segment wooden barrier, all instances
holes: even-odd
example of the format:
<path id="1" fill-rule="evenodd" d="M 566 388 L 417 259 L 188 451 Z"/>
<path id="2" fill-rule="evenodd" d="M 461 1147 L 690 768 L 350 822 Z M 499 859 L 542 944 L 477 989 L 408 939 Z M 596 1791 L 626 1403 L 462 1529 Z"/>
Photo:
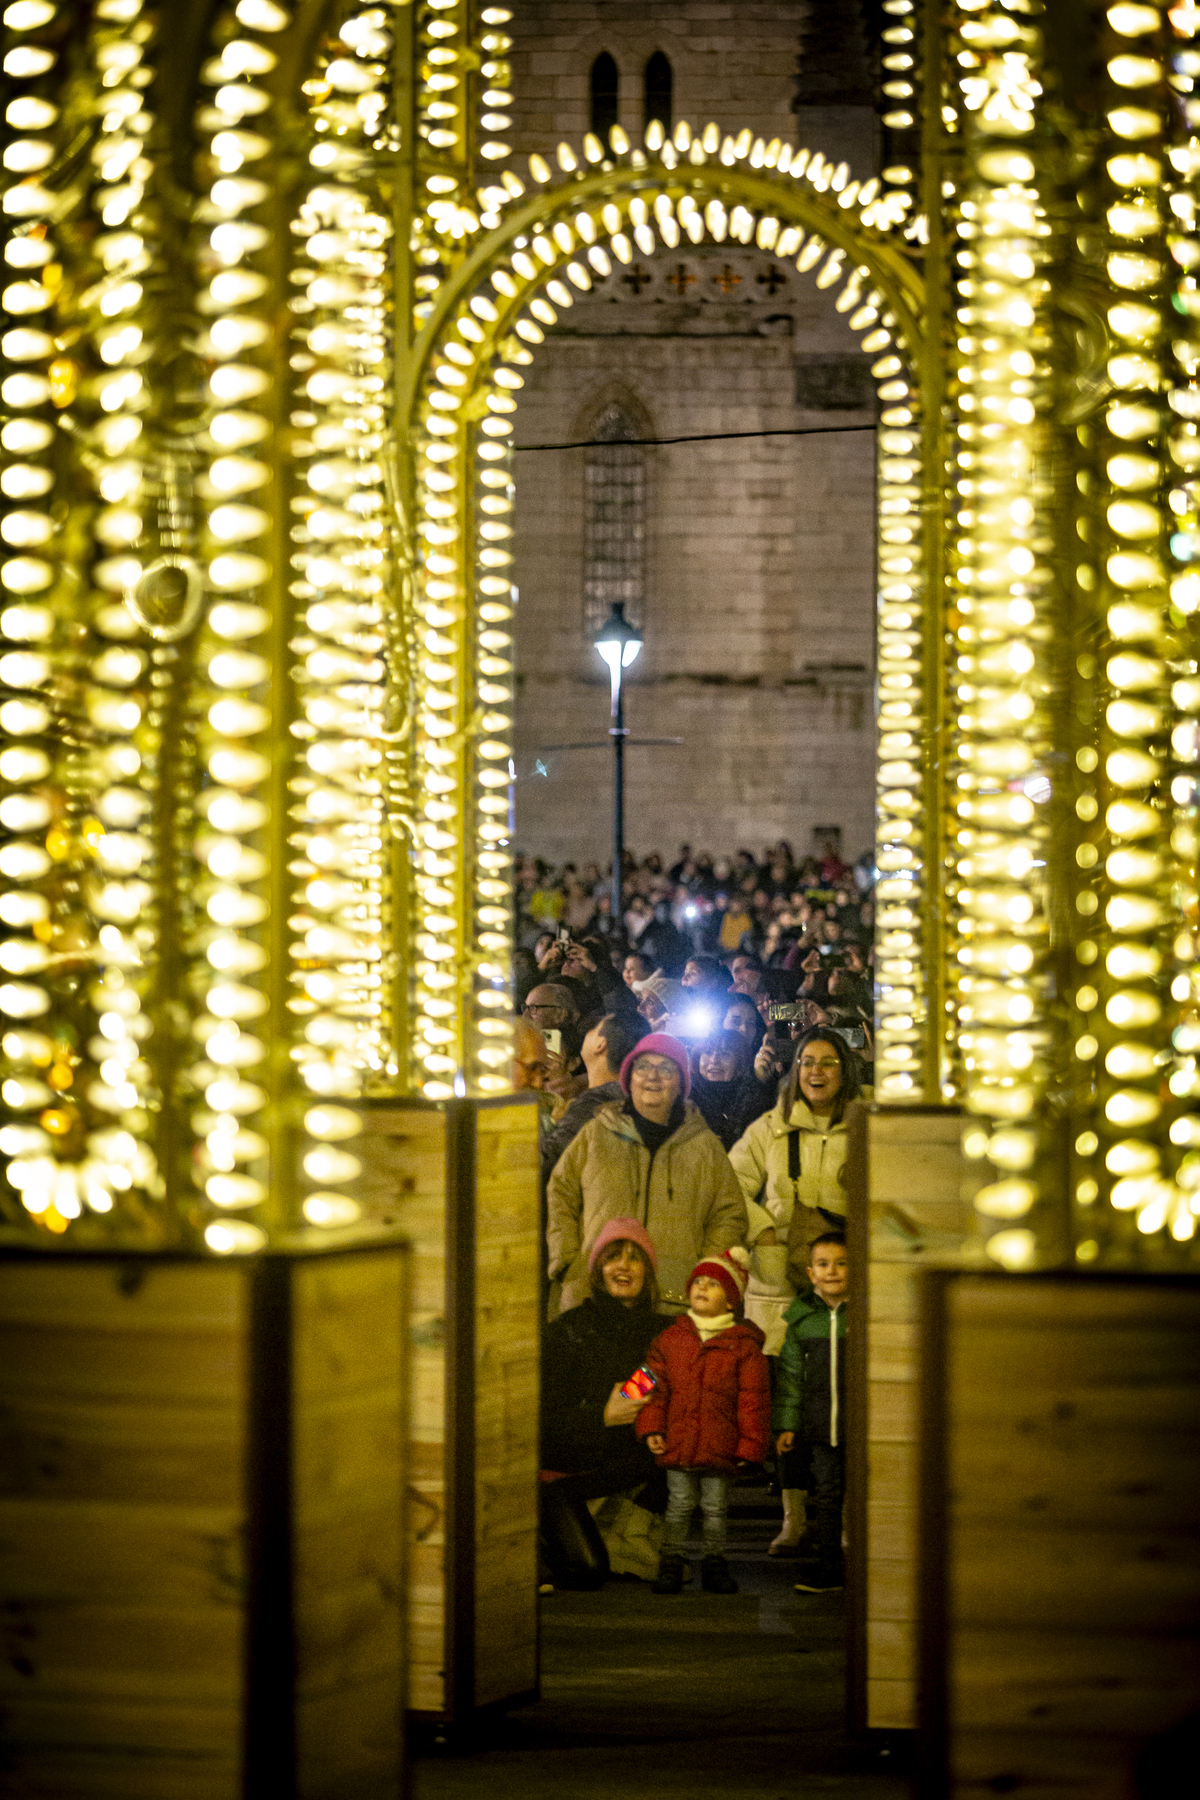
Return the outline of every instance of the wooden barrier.
<path id="1" fill-rule="evenodd" d="M 1157 1276 L 948 1273 L 925 1277 L 921 1332 L 922 1444 L 921 1793 L 930 1799 L 1014 1792 L 1030 1800 L 1129 1800 L 1194 1790 L 1200 1682 L 1200 1279 Z"/>
<path id="2" fill-rule="evenodd" d="M 963 1199 L 959 1112 L 953 1107 L 900 1107 L 859 1103 L 848 1110 L 848 1246 L 853 1286 L 852 1328 L 847 1341 L 850 1429 L 848 1448 L 849 1602 L 848 1714 L 852 1731 L 909 1730 L 916 1726 L 917 1398 L 917 1304 L 921 1269 L 957 1261 L 975 1237 L 970 1199 Z"/>
<path id="3" fill-rule="evenodd" d="M 0 1668 L 0 1786 L 19 1800 L 337 1800 L 395 1800 L 403 1786 L 404 1629 L 408 1251 L 395 1240 L 335 1251 L 223 1261 L 134 1255 L 15 1252 L 0 1257 L 0 1612 L 6 1644 Z"/>
<path id="4" fill-rule="evenodd" d="M 411 1475 L 413 1510 L 410 1707 L 430 1721 L 459 1726 L 481 1707 L 536 1698 L 538 1687 L 537 1545 L 538 1396 L 541 1264 L 536 1103 L 532 1095 L 485 1101 L 363 1103 L 366 1130 L 353 1144 L 365 1172 L 350 1190 L 372 1215 L 399 1222 L 414 1251 Z"/>

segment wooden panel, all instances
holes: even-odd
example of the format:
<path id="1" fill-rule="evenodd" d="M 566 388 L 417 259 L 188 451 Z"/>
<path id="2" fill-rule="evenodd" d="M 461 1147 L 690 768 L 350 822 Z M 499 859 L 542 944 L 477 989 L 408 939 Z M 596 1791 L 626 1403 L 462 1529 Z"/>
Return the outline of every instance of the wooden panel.
<path id="1" fill-rule="evenodd" d="M 411 1540 L 409 1548 L 409 1705 L 413 1710 L 441 1715 L 444 1704 L 443 1672 L 446 1659 L 444 1562 L 446 1542 L 445 1400 L 446 1380 L 446 1115 L 441 1108 L 388 1105 L 363 1108 L 365 1132 L 354 1144 L 364 1172 L 351 1190 L 373 1215 L 386 1212 L 398 1221 L 411 1248 L 408 1481 Z"/>
<path id="2" fill-rule="evenodd" d="M 535 1103 L 521 1099 L 507 1102 L 451 1102 L 444 1106 L 373 1104 L 363 1108 L 365 1132 L 354 1144 L 364 1171 L 352 1190 L 374 1217 L 387 1212 L 414 1246 L 409 1466 L 410 1508 L 410 1707 L 440 1717 L 535 1689 L 537 1677 L 536 1558 L 540 1243 Z M 462 1394 L 456 1433 L 447 1417 L 448 1395 Z"/>
<path id="3" fill-rule="evenodd" d="M 868 1640 L 873 1678 L 895 1681 L 911 1679 L 911 1670 L 916 1665 L 915 1624 L 911 1619 L 897 1619 L 875 1618 L 869 1623 Z"/>
<path id="4" fill-rule="evenodd" d="M 873 1624 L 898 1620 L 910 1621 L 916 1619 L 916 1578 L 911 1543 L 904 1545 L 904 1554 L 897 1556 L 868 1554 L 867 1563 L 871 1592 L 871 1613 L 868 1622 L 868 1636 Z M 915 1665 L 905 1673 L 915 1678 Z"/>
<path id="5" fill-rule="evenodd" d="M 267 1791 L 313 1800 L 397 1800 L 402 1778 L 405 1439 L 407 1435 L 404 1246 L 395 1240 L 352 1250 L 232 1261 L 56 1255 L 0 1256 L 0 1389 L 0 1608 L 5 1650 L 0 1669 L 0 1787 L 20 1800 L 256 1800 Z"/>
<path id="6" fill-rule="evenodd" d="M 476 1453 L 475 1705 L 537 1689 L 537 1516 L 540 1307 L 540 1239 L 536 1108 L 522 1102 L 476 1113 L 475 1435 Z"/>
<path id="7" fill-rule="evenodd" d="M 914 1680 L 887 1680 L 872 1676 L 867 1683 L 867 1706 L 873 1729 L 888 1731 L 909 1729 L 916 1712 L 916 1688 Z"/>
<path id="8" fill-rule="evenodd" d="M 915 1725 L 916 1650 L 910 1626 L 916 1615 L 916 1471 L 919 1276 L 922 1269 L 960 1262 L 974 1236 L 973 1210 L 964 1195 L 959 1116 L 955 1108 L 862 1106 L 850 1109 L 848 1236 L 856 1299 L 850 1360 L 851 1671 L 850 1714 L 855 1729 L 908 1729 Z"/>
<path id="9" fill-rule="evenodd" d="M 246 1266 L 126 1260 L 0 1259 L 0 1580 L 7 1653 L 0 1661 L 0 1725 L 6 1795 L 95 1797 L 100 1800 L 235 1800 L 240 1793 L 244 1544 L 242 1425 L 246 1398 Z"/>
<path id="10" fill-rule="evenodd" d="M 1010 1788 L 1028 1794 L 1128 1797 L 1137 1752 L 1200 1707 L 1200 1396 L 1200 1281 L 1131 1277 L 961 1275 L 932 1278 L 927 1299 L 924 1435 L 930 1482 L 922 1629 L 928 1701 L 926 1758 L 930 1793 L 964 1795 Z"/>
<path id="11" fill-rule="evenodd" d="M 408 1429 L 406 1257 L 347 1253 L 300 1266 L 293 1284 L 293 1528 L 295 1536 L 296 1792 L 304 1800 L 337 1800 L 351 1789 L 360 1800 L 382 1800 L 395 1792 L 395 1773 L 402 1763 L 402 1723 L 406 1701 L 404 1589 L 406 1572 L 405 1489 Z"/>

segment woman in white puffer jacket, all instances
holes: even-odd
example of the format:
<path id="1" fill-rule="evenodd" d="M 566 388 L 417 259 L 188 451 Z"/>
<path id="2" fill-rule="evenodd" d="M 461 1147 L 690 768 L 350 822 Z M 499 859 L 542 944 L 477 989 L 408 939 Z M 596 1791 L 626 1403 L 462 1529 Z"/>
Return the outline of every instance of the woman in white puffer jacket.
<path id="1" fill-rule="evenodd" d="M 776 1105 L 749 1127 L 728 1153 L 745 1199 L 750 1220 L 747 1241 L 754 1253 L 744 1315 L 764 1331 L 766 1354 L 778 1354 L 785 1331 L 784 1316 L 807 1264 L 807 1247 L 814 1235 L 845 1222 L 846 1200 L 842 1179 L 847 1147 L 844 1109 L 860 1092 L 860 1079 L 854 1055 L 830 1027 L 814 1027 L 798 1041 L 793 1066 L 783 1081 Z"/>

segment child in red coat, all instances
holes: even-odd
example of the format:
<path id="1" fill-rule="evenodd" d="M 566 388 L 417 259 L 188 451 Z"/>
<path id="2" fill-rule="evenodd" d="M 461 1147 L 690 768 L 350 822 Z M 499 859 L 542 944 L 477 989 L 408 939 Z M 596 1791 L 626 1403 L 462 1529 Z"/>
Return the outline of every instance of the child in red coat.
<path id="1" fill-rule="evenodd" d="M 762 1330 L 741 1318 L 749 1266 L 748 1254 L 738 1246 L 702 1258 L 691 1273 L 687 1289 L 689 1309 L 656 1338 L 646 1359 L 657 1383 L 636 1421 L 636 1431 L 667 1471 L 668 1501 L 660 1569 L 653 1592 L 677 1595 L 683 1584 L 685 1547 L 693 1511 L 699 1502 L 703 1513 L 702 1587 L 708 1592 L 726 1594 L 739 1591 L 724 1556 L 730 1480 L 740 1462 L 762 1462 L 769 1446 L 770 1384 Z"/>

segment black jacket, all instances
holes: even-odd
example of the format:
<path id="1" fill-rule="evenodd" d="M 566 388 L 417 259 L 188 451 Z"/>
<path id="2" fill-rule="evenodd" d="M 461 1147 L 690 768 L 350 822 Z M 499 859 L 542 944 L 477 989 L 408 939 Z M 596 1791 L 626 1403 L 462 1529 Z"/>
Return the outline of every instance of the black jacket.
<path id="1" fill-rule="evenodd" d="M 653 1340 L 669 1321 L 662 1315 L 643 1308 L 629 1308 L 605 1293 L 590 1296 L 549 1324 L 544 1335 L 541 1422 L 541 1468 L 560 1473 L 600 1472 L 611 1475 L 611 1487 L 596 1492 L 616 1492 L 645 1480 L 655 1468 L 652 1456 L 636 1439 L 632 1426 L 605 1426 L 602 1415 L 614 1385 L 626 1380 L 643 1361 Z"/>
<path id="2" fill-rule="evenodd" d="M 577 1134 L 604 1105 L 624 1099 L 624 1092 L 615 1077 L 601 1085 L 587 1089 L 570 1103 L 560 1120 L 546 1131 L 541 1143 L 543 1188 L 558 1160 Z"/>
<path id="3" fill-rule="evenodd" d="M 761 1084 L 751 1072 L 729 1082 L 714 1083 L 697 1074 L 692 1079 L 690 1095 L 710 1128 L 728 1152 L 754 1120 L 770 1109 L 775 1101 L 775 1087 Z"/>

